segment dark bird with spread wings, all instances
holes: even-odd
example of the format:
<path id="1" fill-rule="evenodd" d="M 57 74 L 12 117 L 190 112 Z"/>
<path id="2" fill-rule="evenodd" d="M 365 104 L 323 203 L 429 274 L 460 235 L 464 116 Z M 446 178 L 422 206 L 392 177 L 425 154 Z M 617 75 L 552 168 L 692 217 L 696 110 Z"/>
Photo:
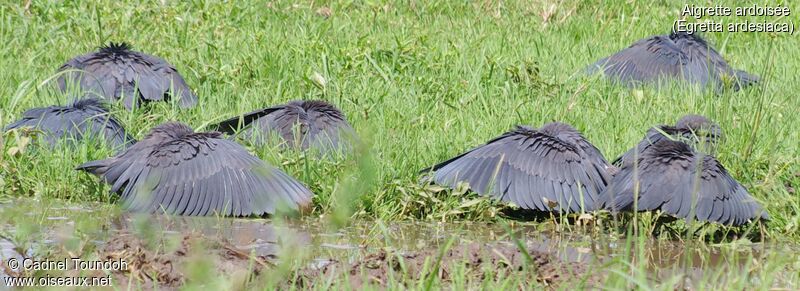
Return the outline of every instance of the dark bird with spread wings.
<path id="1" fill-rule="evenodd" d="M 680 141 L 686 143 L 694 148 L 707 153 L 713 153 L 717 145 L 723 137 L 722 130 L 717 124 L 705 117 L 700 115 L 688 114 L 679 119 L 675 126 L 661 125 L 651 128 L 647 132 L 645 137 L 635 147 L 630 149 L 612 162 L 614 165 L 620 167 L 627 164 L 633 164 L 635 158 L 639 156 L 653 144 L 661 140 L 667 139 Z"/>
<path id="2" fill-rule="evenodd" d="M 133 138 L 127 135 L 122 125 L 109 112 L 100 99 L 92 98 L 78 99 L 67 106 L 50 106 L 30 109 L 24 112 L 22 118 L 5 127 L 6 131 L 13 129 L 28 127 L 41 131 L 45 140 L 52 146 L 62 139 L 77 141 L 87 138 L 100 138 L 105 140 L 107 144 L 114 147 L 127 146 L 134 142 Z"/>
<path id="3" fill-rule="evenodd" d="M 171 98 L 179 98 L 179 103 L 182 108 L 187 108 L 195 106 L 197 102 L 197 97 L 190 89 L 183 78 L 173 66 L 163 59 L 154 56 L 131 50 L 130 45 L 123 43 L 111 43 L 97 51 L 73 58 L 60 67 L 58 71 L 63 72 L 58 79 L 59 88 L 66 92 L 71 85 L 78 85 L 82 91 L 95 93 L 109 100 L 116 100 L 123 99 L 124 106 L 130 109 L 145 101 L 162 101 Z"/>
<path id="4" fill-rule="evenodd" d="M 212 127 L 222 132 L 233 134 L 244 128 L 239 134 L 246 140 L 251 140 L 257 144 L 262 145 L 268 143 L 270 137 L 276 136 L 281 139 L 281 144 L 305 150 L 310 148 L 314 148 L 324 151 L 345 151 L 351 149 L 356 137 L 355 132 L 341 111 L 332 104 L 319 100 L 306 101 L 300 100 L 295 100 L 282 105 L 256 110 L 224 121 Z"/>
<path id="5" fill-rule="evenodd" d="M 297 209 L 309 205 L 313 194 L 301 183 L 280 170 L 273 167 L 247 152 L 243 147 L 232 141 L 223 138 L 220 132 L 206 132 L 196 133 L 189 127 L 181 123 L 169 122 L 156 127 L 142 140 L 116 156 L 103 160 L 91 161 L 76 168 L 100 176 L 111 186 L 111 191 L 120 194 L 125 208 L 137 212 L 162 212 L 175 215 L 196 216 L 218 215 L 231 216 L 242 216 L 274 214 L 278 208 Z"/>
<path id="6" fill-rule="evenodd" d="M 609 165 L 597 148 L 591 144 L 574 128 L 564 123 L 555 122 L 546 124 L 538 129 L 520 126 L 478 147 L 423 171 L 432 173 L 433 182 L 453 188 L 462 182 L 466 182 L 471 190 L 481 195 L 494 197 L 506 202 L 511 202 L 525 209 L 544 211 L 555 211 L 571 213 L 594 210 L 597 197 L 611 180 L 613 168 Z"/>
<path id="7" fill-rule="evenodd" d="M 613 212 L 622 211 L 651 211 L 660 210 L 675 217 L 738 226 L 760 217 L 767 219 L 767 214 L 742 185 L 732 178 L 719 161 L 712 156 L 706 155 L 697 151 L 684 142 L 665 139 L 661 139 L 642 150 L 637 163 L 625 163 L 609 185 L 600 196 L 600 205 Z"/>
<path id="8" fill-rule="evenodd" d="M 599 60 L 588 68 L 589 74 L 601 71 L 608 77 L 614 80 L 630 86 L 661 81 L 668 79 L 683 80 L 690 83 L 705 86 L 712 86 L 716 91 L 730 86 L 736 91 L 757 82 L 759 78 L 744 71 L 734 69 L 703 39 L 699 35 L 683 32 L 674 32 L 668 35 L 656 35 L 636 42 L 631 46 L 608 57 Z"/>

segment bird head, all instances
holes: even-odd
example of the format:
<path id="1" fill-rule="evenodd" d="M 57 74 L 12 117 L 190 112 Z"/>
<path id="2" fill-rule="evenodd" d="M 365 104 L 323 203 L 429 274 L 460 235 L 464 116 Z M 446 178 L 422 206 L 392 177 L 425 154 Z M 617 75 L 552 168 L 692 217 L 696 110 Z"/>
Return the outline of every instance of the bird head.
<path id="1" fill-rule="evenodd" d="M 124 42 L 118 43 L 111 42 L 107 45 L 100 47 L 99 54 L 109 58 L 115 58 L 126 57 L 130 55 L 132 47 L 128 44 Z"/>
<path id="2" fill-rule="evenodd" d="M 310 100 L 306 101 L 303 101 L 301 107 L 307 112 L 316 112 L 327 115 L 333 118 L 342 120 L 344 119 L 343 114 L 340 110 L 333 105 L 325 101 L 321 100 Z"/>
<path id="3" fill-rule="evenodd" d="M 708 46 L 707 42 L 697 33 L 691 33 L 684 31 L 672 31 L 669 36 L 669 37 L 674 43 L 689 42 L 696 43 L 703 46 Z"/>
<path id="4" fill-rule="evenodd" d="M 706 146 L 705 150 L 713 150 L 716 146 L 723 138 L 722 129 L 715 123 L 702 115 L 688 114 L 679 119 L 675 126 L 679 130 L 686 132 L 685 137 L 690 139 L 694 143 Z"/>
<path id="5" fill-rule="evenodd" d="M 701 115 L 690 114 L 684 116 L 676 122 L 676 127 L 680 129 L 692 130 L 695 134 L 705 136 L 703 137 L 715 138 L 713 139 L 722 138 L 723 133 L 721 129 L 716 123 Z"/>
<path id="6" fill-rule="evenodd" d="M 92 110 L 102 112 L 109 112 L 105 102 L 99 98 L 93 97 L 85 97 L 83 98 L 74 99 L 70 104 L 69 107 L 77 109 L 86 110 Z"/>

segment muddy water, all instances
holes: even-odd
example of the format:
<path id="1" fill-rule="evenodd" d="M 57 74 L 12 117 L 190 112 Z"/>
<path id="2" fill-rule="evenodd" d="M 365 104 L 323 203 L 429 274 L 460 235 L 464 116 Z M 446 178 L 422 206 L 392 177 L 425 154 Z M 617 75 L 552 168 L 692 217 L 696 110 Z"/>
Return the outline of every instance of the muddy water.
<path id="1" fill-rule="evenodd" d="M 509 250 L 516 248 L 515 237 L 523 242 L 528 250 L 550 255 L 561 261 L 573 264 L 598 266 L 621 256 L 628 261 L 645 263 L 649 272 L 646 276 L 654 280 L 674 277 L 677 273 L 683 275 L 688 282 L 701 279 L 706 271 L 736 267 L 740 269 L 764 257 L 769 249 L 760 243 L 732 249 L 724 246 L 699 245 L 688 247 L 683 243 L 671 241 L 640 241 L 634 244 L 617 238 L 578 231 L 567 233 L 543 229 L 541 225 L 530 225 L 515 223 L 509 226 L 481 223 L 435 223 L 356 221 L 347 227 L 335 230 L 327 226 L 323 220 L 310 218 L 280 221 L 260 219 L 241 219 L 194 217 L 175 217 L 127 214 L 118 214 L 113 211 L 98 211 L 92 208 L 62 207 L 39 207 L 40 202 L 16 201 L 14 206 L 22 206 L 27 202 L 30 207 L 22 212 L 33 221 L 24 222 L 17 213 L 0 207 L 0 215 L 5 223 L 4 233 L 13 234 L 18 223 L 39 223 L 41 236 L 25 246 L 34 250 L 37 243 L 56 244 L 64 239 L 58 238 L 75 233 L 76 225 L 98 224 L 106 238 L 120 234 L 155 237 L 180 237 L 189 234 L 199 235 L 206 238 L 223 240 L 240 250 L 276 262 L 286 254 L 301 255 L 308 259 L 312 268 L 321 269 L 333 262 L 356 263 L 366 256 L 389 249 L 405 253 L 420 252 L 429 254 L 452 242 L 454 246 L 507 246 Z M 0 251 L 4 259 L 21 257 L 19 249 L 10 239 L 0 239 Z M 90 240 L 102 250 L 107 242 L 102 235 Z"/>

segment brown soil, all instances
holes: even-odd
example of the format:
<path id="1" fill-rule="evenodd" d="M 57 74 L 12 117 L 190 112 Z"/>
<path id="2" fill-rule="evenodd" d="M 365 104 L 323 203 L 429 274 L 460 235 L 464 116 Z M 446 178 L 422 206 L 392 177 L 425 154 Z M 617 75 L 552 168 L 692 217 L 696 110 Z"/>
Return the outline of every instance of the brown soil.
<path id="1" fill-rule="evenodd" d="M 271 265 L 268 257 L 255 257 L 251 268 L 251 260 L 249 252 L 238 248 L 224 240 L 219 240 L 194 234 L 185 235 L 179 240 L 179 245 L 171 250 L 162 242 L 148 245 L 146 241 L 131 233 L 120 233 L 109 240 L 100 252 L 101 258 L 109 260 L 122 260 L 128 263 L 127 270 L 112 271 L 112 276 L 116 286 L 129 286 L 130 280 L 134 280 L 132 286 L 149 287 L 156 281 L 160 289 L 181 287 L 185 282 L 185 271 L 189 265 L 197 261 L 199 255 L 211 260 L 218 274 L 233 278 L 245 276 L 251 272 L 258 274 L 265 267 Z"/>
<path id="2" fill-rule="evenodd" d="M 573 282 L 577 279 L 585 279 L 588 285 L 598 282 L 598 274 L 591 274 L 586 264 L 561 261 L 550 254 L 531 249 L 527 250 L 531 263 L 525 264 L 528 259 L 520 249 L 512 245 L 471 243 L 452 247 L 442 257 L 438 250 L 428 250 L 416 252 L 404 252 L 388 250 L 380 250 L 352 263 L 331 262 L 322 266 L 312 266 L 300 271 L 293 283 L 302 288 L 312 287 L 318 279 L 333 276 L 341 278 L 345 271 L 350 279 L 350 288 L 358 289 L 365 285 L 385 287 L 391 277 L 396 281 L 414 284 L 431 276 L 436 276 L 446 284 L 451 281 L 451 276 L 455 274 L 456 268 L 464 266 L 467 281 L 480 282 L 486 280 L 500 280 L 514 276 L 521 279 L 527 290 L 527 285 L 534 285 L 555 287 L 564 282 Z M 433 267 L 441 257 L 438 269 Z M 429 270 L 437 270 L 432 274 Z"/>
<path id="3" fill-rule="evenodd" d="M 528 289 L 533 286 L 559 287 L 562 283 L 583 281 L 590 286 L 596 286 L 602 275 L 598 272 L 593 272 L 586 263 L 566 262 L 551 254 L 527 247 L 528 257 L 514 245 L 500 242 L 491 244 L 471 243 L 451 246 L 442 256 L 438 247 L 411 252 L 384 249 L 367 252 L 350 262 L 327 261 L 323 264 L 309 265 L 295 270 L 293 276 L 280 285 L 298 288 L 326 287 L 323 282 L 335 282 L 336 286 L 357 289 L 364 286 L 387 287 L 390 280 L 408 287 L 415 287 L 435 275 L 447 287 L 462 270 L 467 281 L 479 284 L 484 280 L 497 281 L 512 278 L 519 279 L 517 289 Z M 252 256 L 249 251 L 240 249 L 225 240 L 193 233 L 174 237 L 172 241 L 162 238 L 154 242 L 124 231 L 117 233 L 97 251 L 102 260 L 122 260 L 128 263 L 128 269 L 111 271 L 114 286 L 139 288 L 178 289 L 190 279 L 192 266 L 203 260 L 210 263 L 218 275 L 210 281 L 224 276 L 234 288 L 244 288 L 248 277 L 257 276 L 263 271 L 274 267 L 273 261 L 276 257 Z"/>

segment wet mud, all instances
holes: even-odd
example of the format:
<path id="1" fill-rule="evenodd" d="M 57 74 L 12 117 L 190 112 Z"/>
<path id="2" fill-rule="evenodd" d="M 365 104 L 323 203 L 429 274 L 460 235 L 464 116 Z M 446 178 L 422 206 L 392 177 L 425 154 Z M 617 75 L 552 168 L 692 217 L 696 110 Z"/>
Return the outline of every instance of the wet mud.
<path id="1" fill-rule="evenodd" d="M 254 255 L 250 251 L 239 248 L 226 239 L 212 238 L 196 233 L 180 236 L 171 248 L 167 242 L 149 242 L 136 235 L 126 232 L 121 232 L 114 235 L 99 252 L 101 258 L 106 260 L 123 261 L 129 266 L 125 269 L 111 271 L 117 286 L 144 286 L 179 287 L 185 284 L 186 278 L 185 272 L 190 264 L 195 263 L 201 255 L 203 260 L 212 262 L 213 268 L 217 273 L 223 276 L 233 277 L 252 274 L 257 275 L 265 268 L 272 266 L 273 256 Z M 132 285 L 130 280 L 135 280 Z"/>
<path id="2" fill-rule="evenodd" d="M 321 266 L 314 265 L 300 271 L 293 283 L 302 288 L 317 287 L 314 282 L 325 282 L 319 278 L 332 276 L 338 278 L 348 278 L 350 287 L 356 289 L 368 286 L 387 287 L 387 283 L 394 279 L 404 283 L 406 287 L 410 287 L 433 276 L 441 280 L 443 284 L 452 283 L 452 276 L 464 276 L 470 282 L 499 281 L 509 277 L 522 278 L 522 282 L 531 286 L 548 286 L 555 287 L 572 280 L 586 280 L 592 285 L 597 283 L 601 277 L 599 272 L 590 272 L 590 266 L 584 263 L 563 261 L 553 254 L 540 251 L 530 246 L 524 250 L 513 245 L 496 243 L 492 244 L 472 243 L 453 246 L 443 252 L 435 249 L 408 252 L 404 251 L 382 249 L 349 263 L 331 261 Z"/>
<path id="3" fill-rule="evenodd" d="M 542 224 L 429 223 L 407 222 L 353 221 L 350 226 L 334 230 L 318 219 L 275 221 L 260 219 L 232 219 L 110 214 L 106 216 L 83 209 L 50 208 L 49 217 L 26 211 L 14 220 L 7 220 L 3 232 L 14 235 L 22 217 L 34 217 L 40 224 L 35 237 L 20 244 L 11 235 L 0 241 L 3 259 L 28 257 L 53 259 L 75 257 L 125 261 L 129 268 L 82 275 L 111 276 L 116 287 L 139 289 L 178 289 L 208 277 L 212 280 L 224 278 L 224 285 L 245 288 L 273 284 L 281 289 L 342 287 L 353 289 L 365 287 L 390 288 L 417 288 L 430 282 L 436 282 L 434 287 L 453 288 L 448 284 L 467 283 L 474 287 L 488 281 L 499 281 L 514 277 L 514 289 L 567 288 L 577 281 L 584 287 L 601 287 L 608 274 L 608 264 L 617 261 L 645 266 L 647 280 L 657 282 L 684 278 L 689 289 L 709 273 L 720 274 L 720 270 L 750 268 L 769 253 L 782 252 L 794 253 L 798 249 L 772 249 L 763 244 L 733 246 L 687 243 L 669 240 L 646 240 L 628 241 L 623 238 L 575 230 L 567 232 L 547 228 Z M 76 224 L 87 224 L 88 219 L 97 225 L 96 232 L 76 233 Z M 79 235 L 81 244 L 90 245 L 77 248 L 61 247 Z M 195 271 L 201 265 L 209 271 L 199 277 Z M 0 270 L 3 276 L 20 275 Z"/>

